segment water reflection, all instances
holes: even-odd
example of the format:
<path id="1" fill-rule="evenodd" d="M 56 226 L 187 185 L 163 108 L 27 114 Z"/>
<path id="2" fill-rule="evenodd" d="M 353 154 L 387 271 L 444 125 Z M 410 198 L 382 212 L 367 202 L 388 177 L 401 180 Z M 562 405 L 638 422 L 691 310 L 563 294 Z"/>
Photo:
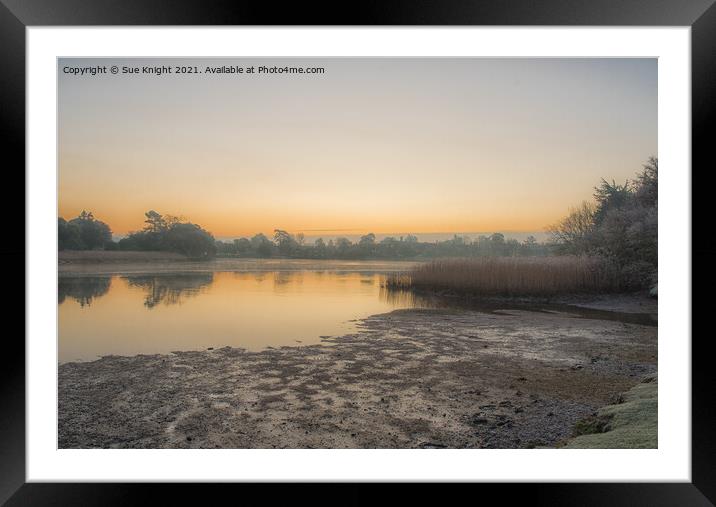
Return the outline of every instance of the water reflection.
<path id="1" fill-rule="evenodd" d="M 123 277 L 128 283 L 130 287 L 136 287 L 144 289 L 146 293 L 144 301 L 144 306 L 151 309 L 160 304 L 170 305 L 181 304 L 186 298 L 198 295 L 202 289 L 207 287 L 213 283 L 213 273 L 193 273 L 189 274 L 183 274 L 152 276 L 129 276 Z"/>
<path id="2" fill-rule="evenodd" d="M 474 300 L 469 303 L 465 302 L 464 306 L 459 298 L 450 298 L 438 295 L 432 295 L 405 290 L 388 288 L 384 286 L 383 280 L 381 280 L 379 293 L 379 297 L 390 305 L 398 307 L 415 308 L 468 308 L 468 306 L 474 308 Z"/>
<path id="3" fill-rule="evenodd" d="M 274 274 L 273 279 L 274 289 L 278 292 L 284 292 L 290 288 L 292 289 L 303 283 L 303 276 L 302 272 L 288 271 L 281 271 Z"/>
<path id="4" fill-rule="evenodd" d="M 111 284 L 111 277 L 72 277 L 68 278 L 60 277 L 58 280 L 58 304 L 62 304 L 68 296 L 78 302 L 81 307 L 89 306 L 95 298 L 101 297 L 109 291 Z"/>
<path id="5" fill-rule="evenodd" d="M 102 277 L 83 277 L 78 283 L 103 286 L 104 290 L 88 293 L 95 298 L 91 308 L 85 308 L 60 294 L 59 319 L 60 361 L 89 360 L 108 354 L 128 355 L 162 353 L 229 346 L 259 351 L 267 347 L 294 346 L 321 343 L 321 336 L 338 336 L 356 331 L 357 322 L 364 317 L 394 310 L 399 303 L 391 303 L 379 297 L 380 274 L 365 272 L 292 270 L 288 271 L 220 272 L 199 272 L 180 274 L 158 273 Z M 62 287 L 71 287 L 77 278 L 65 278 Z M 86 297 L 76 300 L 84 304 L 88 301 Z"/>
<path id="6" fill-rule="evenodd" d="M 220 272 L 197 272 L 181 274 L 161 274 L 67 277 L 59 278 L 59 361 L 90 360 L 109 354 L 128 355 L 163 353 L 230 346 L 259 351 L 267 347 L 295 346 L 321 343 L 321 336 L 338 336 L 354 332 L 361 318 L 403 308 L 462 308 L 490 313 L 512 309 L 567 312 L 578 317 L 617 320 L 655 325 L 648 315 L 624 314 L 559 305 L 524 305 L 422 295 L 406 291 L 386 290 L 380 272 L 290 271 Z"/>
<path id="7" fill-rule="evenodd" d="M 234 273 L 234 277 L 238 279 L 244 279 L 248 276 L 252 276 L 257 282 L 261 282 L 265 280 L 269 273 L 261 271 L 262 272 L 246 273 L 242 272 L 238 272 Z"/>
<path id="8" fill-rule="evenodd" d="M 560 303 L 520 301 L 516 300 L 483 299 L 472 297 L 466 297 L 417 293 L 411 291 L 381 287 L 379 297 L 392 306 L 407 308 L 447 308 L 476 311 L 492 314 L 501 314 L 506 311 L 514 310 L 544 313 L 566 313 L 578 318 L 601 320 L 607 320 L 651 326 L 656 326 L 658 321 L 657 315 L 646 313 L 630 313 L 584 307 Z"/>

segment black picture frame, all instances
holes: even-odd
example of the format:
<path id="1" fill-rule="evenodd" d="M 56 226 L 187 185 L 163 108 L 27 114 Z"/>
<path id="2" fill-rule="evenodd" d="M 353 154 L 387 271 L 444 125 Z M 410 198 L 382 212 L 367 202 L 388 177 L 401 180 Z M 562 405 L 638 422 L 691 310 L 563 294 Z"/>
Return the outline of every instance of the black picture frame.
<path id="1" fill-rule="evenodd" d="M 6 195 L 20 195 L 19 188 L 25 188 L 25 29 L 30 26 L 137 25 L 418 25 L 691 26 L 692 118 L 692 168 L 683 168 L 692 175 L 692 231 L 700 231 L 698 244 L 692 247 L 692 268 L 700 267 L 692 288 L 713 286 L 713 261 L 716 256 L 716 239 L 706 224 L 710 214 L 693 206 L 706 202 L 708 185 L 693 185 L 693 178 L 714 167 L 711 143 L 716 120 L 716 7 L 713 0 L 494 0 L 490 1 L 370 0 L 352 4 L 295 2 L 279 7 L 270 2 L 173 0 L 0 0 L 0 125 Z M 716 448 L 715 444 L 716 412 L 710 379 L 709 334 L 692 333 L 692 483 L 604 484 L 572 484 L 482 485 L 484 489 L 497 490 L 504 500 L 523 495 L 534 503 L 556 505 L 713 505 L 716 501 Z M 7 501 L 7 505 L 88 505 L 142 501 L 166 503 L 168 490 L 187 498 L 184 485 L 62 484 L 37 484 L 25 482 L 25 347 L 19 333 L 6 325 L 4 363 L 0 369 L 0 503 Z M 25 242 L 7 239 L 0 241 L 0 252 L 9 266 L 25 265 Z M 341 495 L 341 504 L 356 504 L 374 500 L 373 487 L 359 488 L 355 485 Z M 692 327 L 708 313 L 709 299 L 693 298 Z M 16 216 L 19 203 L 2 198 L 6 217 Z M 10 268 L 7 276 L 20 279 L 20 270 Z M 422 486 L 412 488 L 413 494 L 423 497 Z M 7 309 L 7 317 L 21 314 Z M 19 230 L 20 221 L 10 220 Z"/>

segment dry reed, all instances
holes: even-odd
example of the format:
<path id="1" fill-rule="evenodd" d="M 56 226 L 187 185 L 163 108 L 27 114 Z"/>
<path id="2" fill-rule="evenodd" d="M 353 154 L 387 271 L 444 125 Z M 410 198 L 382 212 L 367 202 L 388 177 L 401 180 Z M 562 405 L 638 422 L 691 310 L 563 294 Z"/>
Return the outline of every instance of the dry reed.
<path id="1" fill-rule="evenodd" d="M 619 290 L 619 281 L 615 270 L 604 260 L 594 257 L 557 256 L 553 257 L 493 257 L 437 260 L 417 266 L 406 273 L 393 274 L 387 277 L 385 284 L 389 289 L 414 289 L 432 291 L 449 291 L 480 295 L 519 296 L 615 292 Z"/>

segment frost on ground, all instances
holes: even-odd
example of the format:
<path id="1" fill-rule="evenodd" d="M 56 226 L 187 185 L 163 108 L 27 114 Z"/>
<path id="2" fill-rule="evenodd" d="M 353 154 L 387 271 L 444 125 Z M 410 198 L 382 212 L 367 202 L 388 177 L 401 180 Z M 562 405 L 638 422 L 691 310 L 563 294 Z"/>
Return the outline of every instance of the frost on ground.
<path id="1" fill-rule="evenodd" d="M 489 313 L 466 310 L 400 310 L 364 319 L 355 334 L 326 338 L 323 345 L 288 347 L 252 352 L 232 348 L 161 355 L 125 357 L 111 356 L 87 363 L 67 363 L 59 366 L 59 448 L 65 448 L 470 448 L 520 448 L 554 446 L 571 436 L 574 425 L 657 370 L 657 330 L 655 326 L 576 317 L 568 313 L 511 310 Z"/>

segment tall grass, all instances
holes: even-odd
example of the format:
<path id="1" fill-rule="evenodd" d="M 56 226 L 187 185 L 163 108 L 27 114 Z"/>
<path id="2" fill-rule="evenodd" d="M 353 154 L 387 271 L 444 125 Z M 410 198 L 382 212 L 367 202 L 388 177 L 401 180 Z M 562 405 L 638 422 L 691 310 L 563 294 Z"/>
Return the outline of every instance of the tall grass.
<path id="1" fill-rule="evenodd" d="M 596 257 L 557 256 L 553 257 L 491 257 L 464 259 L 450 259 L 438 260 L 417 266 L 406 273 L 393 274 L 387 277 L 385 284 L 388 289 L 414 289 L 432 291 L 448 291 L 479 295 L 520 296 L 614 292 L 619 290 L 619 282 L 617 272 L 605 261 Z"/>

